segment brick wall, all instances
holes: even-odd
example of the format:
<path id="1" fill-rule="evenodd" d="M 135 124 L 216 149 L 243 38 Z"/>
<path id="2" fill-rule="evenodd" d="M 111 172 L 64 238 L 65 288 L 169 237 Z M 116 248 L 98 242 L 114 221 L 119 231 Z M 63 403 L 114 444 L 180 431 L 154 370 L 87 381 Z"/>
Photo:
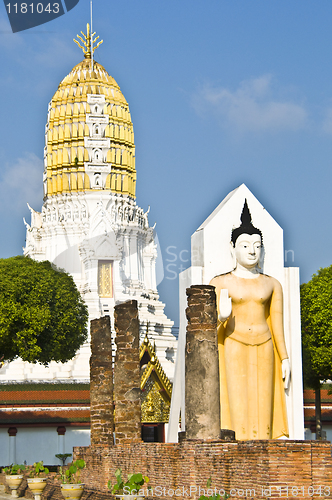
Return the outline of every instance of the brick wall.
<path id="1" fill-rule="evenodd" d="M 88 465 L 87 469 L 83 472 L 84 480 L 93 490 L 106 492 L 108 479 L 115 483 L 114 471 L 120 467 L 124 473 L 141 472 L 148 475 L 154 492 L 150 497 L 164 499 L 179 498 L 196 500 L 199 496 L 199 488 L 206 489 L 206 482 L 211 476 L 213 488 L 222 489 L 236 499 L 247 498 L 265 499 L 270 498 L 327 498 L 332 496 L 332 469 L 331 446 L 330 442 L 277 440 L 237 441 L 227 442 L 219 440 L 211 441 L 197 441 L 185 440 L 179 444 L 149 443 L 136 443 L 119 445 L 112 448 L 75 448 L 75 456 L 85 459 Z"/>
<path id="2" fill-rule="evenodd" d="M 188 305 L 186 312 L 188 322 L 187 327 L 185 357 L 185 407 L 186 435 L 187 439 L 218 439 L 220 435 L 220 398 L 219 375 L 219 363 L 217 333 L 217 316 L 215 287 L 204 285 L 194 285 L 187 289 Z"/>
<path id="3" fill-rule="evenodd" d="M 113 441 L 114 424 L 113 417 L 114 408 L 113 403 L 113 383 L 112 360 L 112 351 L 110 321 L 109 316 L 91 321 L 91 347 L 90 370 L 90 390 L 91 412 L 91 444 L 95 446 L 98 445 L 112 445 Z"/>
<path id="4" fill-rule="evenodd" d="M 128 442 L 137 442 L 141 440 L 141 430 L 140 371 L 139 348 L 139 327 L 137 301 L 133 300 L 116 305 L 114 313 L 116 336 L 115 340 L 117 347 L 114 371 L 114 394 L 115 416 L 114 414 L 116 444 Z"/>

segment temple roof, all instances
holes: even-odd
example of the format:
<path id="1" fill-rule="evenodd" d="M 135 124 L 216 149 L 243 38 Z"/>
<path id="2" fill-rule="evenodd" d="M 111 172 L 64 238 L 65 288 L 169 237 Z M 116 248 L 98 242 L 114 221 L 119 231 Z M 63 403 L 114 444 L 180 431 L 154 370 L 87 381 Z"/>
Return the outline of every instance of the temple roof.
<path id="1" fill-rule="evenodd" d="M 63 383 L 18 383 L 0 384 L 0 426 L 36 424 L 74 424 L 89 425 L 90 421 L 90 397 L 89 384 Z"/>

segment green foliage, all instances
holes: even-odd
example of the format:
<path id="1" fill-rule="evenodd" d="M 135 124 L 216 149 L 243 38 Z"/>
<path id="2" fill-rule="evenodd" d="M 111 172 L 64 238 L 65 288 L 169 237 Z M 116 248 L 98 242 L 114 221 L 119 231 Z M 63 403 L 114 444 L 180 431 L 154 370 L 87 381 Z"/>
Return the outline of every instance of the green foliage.
<path id="1" fill-rule="evenodd" d="M 204 494 L 200 496 L 198 500 L 219 500 L 223 499 L 227 500 L 230 496 L 228 493 L 224 493 L 221 497 L 220 493 L 215 493 L 217 492 L 212 489 L 210 489 L 212 482 L 211 476 L 207 482 L 207 494 L 211 493 L 211 495 L 207 496 L 204 495 Z"/>
<path id="2" fill-rule="evenodd" d="M 301 313 L 302 335 L 304 385 L 313 389 L 319 389 L 322 380 L 332 379 L 332 266 L 319 269 L 318 273 L 313 275 L 311 280 L 308 283 L 301 285 Z"/>
<path id="3" fill-rule="evenodd" d="M 15 464 L 11 464 L 3 469 L 3 473 L 4 471 L 6 475 L 20 475 L 24 471 L 26 467 L 23 465 Z"/>
<path id="4" fill-rule="evenodd" d="M 47 365 L 51 360 L 65 362 L 73 358 L 77 350 L 87 338 L 87 330 L 86 326 L 88 317 L 87 309 L 71 276 L 54 268 L 49 261 L 38 262 L 26 257 L 19 256 L 6 259 L 0 259 L 0 359 L 10 361 L 17 357 L 21 357 L 24 361 L 37 362 Z"/>
<path id="5" fill-rule="evenodd" d="M 108 481 L 108 488 L 111 489 L 113 494 L 126 494 L 128 495 L 133 494 L 137 494 L 140 490 L 144 484 L 149 482 L 149 478 L 146 476 L 144 476 L 140 473 L 128 474 L 128 479 L 125 483 L 122 479 L 122 469 L 116 469 L 115 475 L 117 480 L 116 484 L 112 486 L 111 481 Z"/>
<path id="6" fill-rule="evenodd" d="M 32 478 L 44 477 L 49 473 L 49 469 L 43 465 L 43 461 L 38 461 L 40 462 L 35 462 L 33 465 L 34 468 L 30 471 L 29 476 Z"/>
<path id="7" fill-rule="evenodd" d="M 77 484 L 81 483 L 80 478 L 81 471 L 86 465 L 85 461 L 83 459 L 79 459 L 70 464 L 67 470 L 63 471 L 62 467 L 60 467 L 60 474 L 61 480 L 63 484 Z"/>
<path id="8" fill-rule="evenodd" d="M 62 465 L 64 466 L 67 458 L 71 457 L 73 455 L 70 453 L 67 453 L 63 454 L 55 454 L 55 457 L 62 461 Z"/>

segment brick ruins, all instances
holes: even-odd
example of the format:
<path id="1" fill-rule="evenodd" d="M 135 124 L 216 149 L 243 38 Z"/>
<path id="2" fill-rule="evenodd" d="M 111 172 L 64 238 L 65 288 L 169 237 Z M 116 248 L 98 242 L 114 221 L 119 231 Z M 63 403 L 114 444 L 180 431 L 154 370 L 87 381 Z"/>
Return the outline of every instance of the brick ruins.
<path id="1" fill-rule="evenodd" d="M 139 327 L 137 301 L 132 300 L 115 306 L 115 317 L 116 343 L 117 347 L 114 372 L 114 392 L 115 414 L 114 416 L 116 444 L 141 441 L 140 371 L 139 348 Z"/>
<path id="2" fill-rule="evenodd" d="M 219 377 L 219 366 L 218 351 L 216 297 L 214 287 L 201 285 L 196 285 L 187 289 L 188 302 L 187 315 L 188 322 L 187 329 L 185 359 L 185 401 L 186 423 L 186 439 L 216 439 L 220 437 L 220 400 Z"/>
<path id="3" fill-rule="evenodd" d="M 332 495 L 332 470 L 331 443 L 323 441 L 266 440 L 242 441 L 231 440 L 232 432 L 224 433 L 224 439 L 219 438 L 219 429 L 213 414 L 219 404 L 217 374 L 216 316 L 214 291 L 209 286 L 195 286 L 188 290 L 189 301 L 187 311 L 188 323 L 187 358 L 197 369 L 188 367 L 186 385 L 192 397 L 186 400 L 187 437 L 173 444 L 140 442 L 140 428 L 138 332 L 137 303 L 132 301 L 116 306 L 115 321 L 118 351 L 114 376 L 114 403 L 115 407 L 114 422 L 112 417 L 113 399 L 110 328 L 108 317 L 92 321 L 91 396 L 91 447 L 74 447 L 74 459 L 83 458 L 88 464 L 81 477 L 87 488 L 81 500 L 102 500 L 110 496 L 107 487 L 108 480 L 115 484 L 114 471 L 121 467 L 124 473 L 141 472 L 149 476 L 152 489 L 148 496 L 155 499 L 188 498 L 197 499 L 206 487 L 207 480 L 211 477 L 212 487 L 227 493 L 234 499 L 253 498 L 257 499 L 278 498 L 325 498 Z M 59 487 L 49 483 L 42 500 L 59 500 Z M 205 420 L 203 417 L 202 408 L 207 408 Z M 114 446 L 113 429 L 117 438 Z M 201 415 L 198 422 L 197 415 Z"/>
<path id="4" fill-rule="evenodd" d="M 85 481 L 93 491 L 107 492 L 107 480 L 115 481 L 114 471 L 120 467 L 124 473 L 141 472 L 149 476 L 152 489 L 148 496 L 165 499 L 176 497 L 197 499 L 211 476 L 212 487 L 230 494 L 232 498 L 303 498 L 328 496 L 332 493 L 329 489 L 332 478 L 331 446 L 329 442 L 278 440 L 234 441 L 231 432 L 223 433 L 224 439 L 220 439 L 219 418 L 219 401 L 216 299 L 213 287 L 201 285 L 188 288 L 186 364 L 186 437 L 175 444 L 134 442 L 138 440 L 137 424 L 138 405 L 133 409 L 132 401 L 126 401 L 126 396 L 138 386 L 136 370 L 138 355 L 138 344 L 136 340 L 136 321 L 128 319 L 135 317 L 133 302 L 122 305 L 116 312 L 117 345 L 128 352 L 119 352 L 118 362 L 125 363 L 122 368 L 116 366 L 114 398 L 115 404 L 115 422 L 119 421 L 125 428 L 117 440 L 116 446 L 104 445 L 105 439 L 100 438 L 99 444 L 84 448 L 75 448 L 75 457 L 83 458 L 88 463 L 83 475 Z M 122 405 L 117 418 L 117 404 Z M 124 413 L 126 406 L 129 410 L 126 418 Z"/>
<path id="5" fill-rule="evenodd" d="M 91 335 L 90 379 L 90 400 L 91 408 L 90 413 L 91 417 L 91 446 L 102 445 L 113 445 L 114 422 L 113 415 L 114 411 L 113 400 L 113 383 L 112 360 L 112 345 L 110 323 L 109 316 L 98 319 L 92 320 L 90 329 Z"/>
<path id="6" fill-rule="evenodd" d="M 212 487 L 225 490 L 233 499 L 254 498 L 258 499 L 277 498 L 323 498 L 330 497 L 332 493 L 332 472 L 331 443 L 323 441 L 258 440 L 254 441 L 184 440 L 178 444 L 148 443 L 127 444 L 106 448 L 75 448 L 75 456 L 86 459 L 88 467 L 84 472 L 84 479 L 88 487 L 96 491 L 106 492 L 108 479 L 115 483 L 114 471 L 120 466 L 125 474 L 135 471 L 147 474 L 154 492 L 150 497 L 163 499 L 188 498 L 194 500 L 199 497 L 199 488 L 206 488 L 207 479 L 212 478 Z M 191 497 L 186 493 L 191 491 Z"/>

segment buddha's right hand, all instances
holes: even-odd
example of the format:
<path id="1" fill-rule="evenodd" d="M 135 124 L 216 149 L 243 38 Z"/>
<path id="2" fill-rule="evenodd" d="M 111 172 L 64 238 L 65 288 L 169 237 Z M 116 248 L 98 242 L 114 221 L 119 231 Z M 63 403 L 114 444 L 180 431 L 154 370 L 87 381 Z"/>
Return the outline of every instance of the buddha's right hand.
<path id="1" fill-rule="evenodd" d="M 222 289 L 220 290 L 219 303 L 219 313 L 218 317 L 221 322 L 224 322 L 230 315 L 232 311 L 232 303 L 231 299 L 228 295 L 228 290 L 226 289 Z"/>

